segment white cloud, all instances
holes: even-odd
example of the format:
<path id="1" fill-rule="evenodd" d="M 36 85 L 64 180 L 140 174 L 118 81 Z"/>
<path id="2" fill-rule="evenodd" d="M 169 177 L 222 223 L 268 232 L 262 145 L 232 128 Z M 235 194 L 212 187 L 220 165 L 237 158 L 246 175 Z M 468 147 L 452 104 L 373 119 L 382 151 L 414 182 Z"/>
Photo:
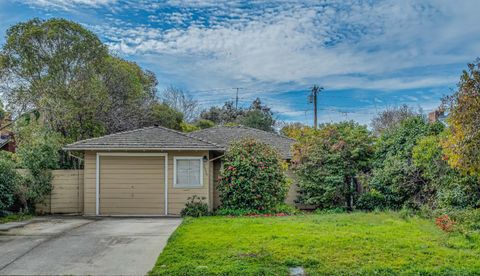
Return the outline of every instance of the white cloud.
<path id="1" fill-rule="evenodd" d="M 72 10 L 80 6 L 97 7 L 105 6 L 109 4 L 112 4 L 116 2 L 116 0 L 28 0 L 22 2 L 36 6 L 48 8 L 67 10 Z"/>

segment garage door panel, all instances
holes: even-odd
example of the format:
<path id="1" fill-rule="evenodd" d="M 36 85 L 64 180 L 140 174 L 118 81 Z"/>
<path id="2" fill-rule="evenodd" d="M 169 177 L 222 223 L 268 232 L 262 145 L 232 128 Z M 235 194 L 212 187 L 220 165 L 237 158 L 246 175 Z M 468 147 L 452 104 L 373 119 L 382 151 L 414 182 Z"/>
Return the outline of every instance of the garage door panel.
<path id="1" fill-rule="evenodd" d="M 165 159 L 163 156 L 100 156 L 100 214 L 105 215 L 160 215 L 164 214 L 164 202 L 165 177 L 164 173 Z"/>

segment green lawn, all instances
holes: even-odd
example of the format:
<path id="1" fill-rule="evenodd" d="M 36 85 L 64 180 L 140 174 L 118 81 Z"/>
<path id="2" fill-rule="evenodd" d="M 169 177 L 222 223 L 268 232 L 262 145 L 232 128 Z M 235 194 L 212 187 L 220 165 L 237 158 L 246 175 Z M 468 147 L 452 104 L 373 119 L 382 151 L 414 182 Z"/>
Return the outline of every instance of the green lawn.
<path id="1" fill-rule="evenodd" d="M 346 214 L 303 215 L 286 217 L 251 218 L 207 217 L 195 219 L 186 219 L 171 237 L 165 249 L 150 274 L 181 275 L 288 275 L 288 267 L 303 266 L 309 275 L 336 274 L 381 274 L 413 274 L 480 275 L 480 241 L 475 238 L 466 238 L 460 234 L 447 234 L 438 229 L 432 221 L 418 218 L 404 220 L 396 213 L 354 213 Z"/>
<path id="2" fill-rule="evenodd" d="M 31 215 L 19 214 L 11 214 L 13 215 L 9 215 L 2 217 L 0 217 L 0 224 L 6 223 L 8 222 L 19 221 L 26 220 L 32 218 L 32 216 Z"/>

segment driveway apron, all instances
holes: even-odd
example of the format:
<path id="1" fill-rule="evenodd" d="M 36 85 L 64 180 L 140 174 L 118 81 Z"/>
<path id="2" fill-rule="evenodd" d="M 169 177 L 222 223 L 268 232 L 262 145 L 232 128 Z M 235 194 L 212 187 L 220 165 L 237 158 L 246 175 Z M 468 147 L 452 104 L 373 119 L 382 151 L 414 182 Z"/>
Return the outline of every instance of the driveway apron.
<path id="1" fill-rule="evenodd" d="M 31 223 L 21 227 L 0 232 L 0 275 L 145 275 L 153 266 L 158 256 L 164 248 L 169 237 L 181 222 L 180 218 L 114 218 L 90 219 L 79 217 L 68 218 L 64 217 L 36 219 Z"/>

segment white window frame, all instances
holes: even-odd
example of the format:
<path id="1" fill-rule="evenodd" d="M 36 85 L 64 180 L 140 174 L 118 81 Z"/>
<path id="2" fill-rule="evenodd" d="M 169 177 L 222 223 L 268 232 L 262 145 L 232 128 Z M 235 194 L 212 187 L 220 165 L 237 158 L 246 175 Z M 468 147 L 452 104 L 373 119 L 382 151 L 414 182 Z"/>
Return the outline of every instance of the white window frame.
<path id="1" fill-rule="evenodd" d="M 203 156 L 175 156 L 173 161 L 174 165 L 173 180 L 173 187 L 175 188 L 192 189 L 196 189 L 203 188 L 204 184 L 203 173 Z M 198 186 L 189 186 L 181 185 L 177 184 L 177 160 L 199 160 L 200 164 L 200 185 Z"/>

